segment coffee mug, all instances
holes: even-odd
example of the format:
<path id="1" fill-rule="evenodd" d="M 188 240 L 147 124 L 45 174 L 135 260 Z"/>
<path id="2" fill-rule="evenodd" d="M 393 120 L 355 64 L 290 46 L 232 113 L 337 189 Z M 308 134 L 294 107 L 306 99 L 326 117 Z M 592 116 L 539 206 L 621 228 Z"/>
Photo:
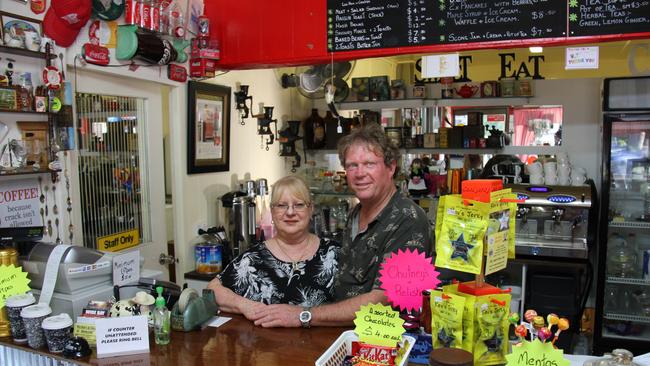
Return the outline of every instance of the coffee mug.
<path id="1" fill-rule="evenodd" d="M 530 183 L 533 184 L 539 185 L 540 184 L 544 184 L 544 176 L 540 174 L 533 174 L 535 175 L 530 175 Z"/>
<path id="2" fill-rule="evenodd" d="M 527 165 L 528 169 L 528 171 L 530 175 L 534 175 L 536 174 L 541 175 L 543 172 L 543 166 L 539 160 Z"/>
<path id="3" fill-rule="evenodd" d="M 561 164 L 569 164 L 569 158 L 567 153 L 565 152 L 560 152 L 556 154 L 556 156 L 557 162 Z"/>
<path id="4" fill-rule="evenodd" d="M 576 174 L 571 176 L 571 182 L 573 186 L 579 186 L 583 185 L 586 180 L 586 175 Z"/>
<path id="5" fill-rule="evenodd" d="M 558 179 L 557 175 L 554 175 L 550 176 L 546 175 L 544 178 L 546 184 L 549 185 L 557 185 L 558 183 Z"/>
<path id="6" fill-rule="evenodd" d="M 557 170 L 557 163 L 553 161 L 554 162 L 548 162 L 544 163 L 543 167 L 545 175 L 554 174 L 556 174 Z"/>
<path id="7" fill-rule="evenodd" d="M 566 176 L 560 175 L 558 180 L 559 184 L 559 185 L 566 186 L 570 185 L 571 181 L 570 177 L 568 175 Z"/>
<path id="8" fill-rule="evenodd" d="M 37 32 L 30 31 L 26 31 L 25 33 L 24 31 L 25 40 L 25 44 L 26 48 L 32 51 L 38 51 L 40 48 L 41 39 Z"/>

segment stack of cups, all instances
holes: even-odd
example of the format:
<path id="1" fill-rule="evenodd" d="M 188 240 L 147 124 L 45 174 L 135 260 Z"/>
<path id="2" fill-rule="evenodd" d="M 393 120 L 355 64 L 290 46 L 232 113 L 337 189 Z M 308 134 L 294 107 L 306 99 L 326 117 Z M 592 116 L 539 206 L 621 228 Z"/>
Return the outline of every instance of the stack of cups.
<path id="1" fill-rule="evenodd" d="M 63 313 L 56 316 L 51 316 L 42 321 L 42 326 L 45 336 L 49 351 L 53 353 L 60 353 L 62 352 L 67 341 L 72 335 L 72 331 L 73 321 L 67 313 Z"/>
<path id="2" fill-rule="evenodd" d="M 529 175 L 530 177 L 530 183 L 535 185 L 544 184 L 544 172 L 543 167 L 540 161 L 538 160 L 527 166 Z"/>
<path id="3" fill-rule="evenodd" d="M 558 180 L 559 184 L 565 186 L 570 185 L 571 180 L 570 179 L 571 166 L 569 160 L 568 156 L 566 152 L 561 152 L 556 155 L 558 164 L 557 168 L 558 174 Z"/>
<path id="4" fill-rule="evenodd" d="M 35 303 L 36 301 L 34 297 L 31 293 L 24 293 L 26 294 L 15 295 L 10 297 L 5 300 L 5 305 L 10 323 L 11 336 L 14 341 L 18 343 L 23 343 L 27 341 L 27 338 L 24 324 L 21 315 L 21 311 L 26 307 Z"/>
<path id="5" fill-rule="evenodd" d="M 555 161 L 546 161 L 543 166 L 545 183 L 548 185 L 557 185 L 558 183 L 557 168 L 557 162 Z"/>
<path id="6" fill-rule="evenodd" d="M 46 342 L 44 332 L 42 328 L 42 321 L 51 314 L 52 310 L 46 303 L 39 303 L 38 304 L 25 307 L 20 314 L 23 320 L 27 337 L 27 341 L 29 346 L 35 349 L 45 346 Z"/>

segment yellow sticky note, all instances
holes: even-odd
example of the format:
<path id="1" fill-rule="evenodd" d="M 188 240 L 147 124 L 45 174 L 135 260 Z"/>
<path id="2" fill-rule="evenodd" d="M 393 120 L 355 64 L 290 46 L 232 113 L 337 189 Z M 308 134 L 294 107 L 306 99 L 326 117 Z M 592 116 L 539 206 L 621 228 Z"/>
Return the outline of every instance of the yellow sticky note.
<path id="1" fill-rule="evenodd" d="M 506 268 L 508 256 L 508 231 L 501 231 L 488 236 L 487 241 L 487 246 L 485 272 L 486 275 L 496 272 L 502 269 Z"/>
<path id="2" fill-rule="evenodd" d="M 354 321 L 355 325 L 355 332 L 359 337 L 362 342 L 375 345 L 384 346 L 395 347 L 399 341 L 401 341 L 404 330 L 403 326 L 404 320 L 399 317 L 399 312 L 394 310 L 389 306 L 381 304 L 369 304 L 361 307 L 360 310 L 355 313 L 356 317 Z"/>
<path id="3" fill-rule="evenodd" d="M 16 267 L 13 265 L 2 265 L 0 268 L 0 308 L 4 307 L 6 299 L 14 295 L 23 294 L 31 290 L 28 285 L 30 281 L 27 277 L 27 273 L 22 271 L 22 267 Z"/>
<path id="4" fill-rule="evenodd" d="M 563 357 L 563 351 L 560 349 L 555 349 L 550 342 L 542 343 L 537 339 L 533 341 L 524 341 L 519 345 L 512 347 L 512 353 L 506 356 L 508 366 L 548 365 L 561 366 L 569 366 L 571 362 Z"/>
<path id="5" fill-rule="evenodd" d="M 95 324 L 93 323 L 81 323 L 77 322 L 74 326 L 74 335 L 82 337 L 86 339 L 91 347 L 95 347 L 96 343 Z"/>

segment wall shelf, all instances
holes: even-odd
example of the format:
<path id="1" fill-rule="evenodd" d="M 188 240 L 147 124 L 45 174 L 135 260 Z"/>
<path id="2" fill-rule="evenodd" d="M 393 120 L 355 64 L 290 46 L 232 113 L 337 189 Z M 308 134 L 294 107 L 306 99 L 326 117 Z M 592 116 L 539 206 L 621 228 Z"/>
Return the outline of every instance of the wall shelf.
<path id="1" fill-rule="evenodd" d="M 473 98 L 441 99 L 437 98 L 415 99 L 400 99 L 380 101 L 354 102 L 342 102 L 337 104 L 337 108 L 341 110 L 371 110 L 390 109 L 447 106 L 463 107 L 493 107 L 530 104 L 530 97 L 496 97 L 494 98 Z"/>
<path id="2" fill-rule="evenodd" d="M 33 51 L 23 48 L 19 48 L 0 45 L 0 53 L 6 53 L 35 58 L 39 58 L 44 59 L 46 58 L 46 53 L 38 51 Z M 50 55 L 50 59 L 58 58 L 56 57 L 58 56 L 52 53 Z"/>
<path id="3" fill-rule="evenodd" d="M 640 323 L 646 323 L 650 324 L 650 317 L 648 316 L 643 316 L 633 315 L 614 313 L 606 313 L 604 316 L 605 319 L 615 320 L 626 321 L 632 321 Z"/>
<path id="4" fill-rule="evenodd" d="M 626 278 L 620 277 L 608 276 L 607 279 L 607 283 L 625 284 L 632 285 L 650 286 L 650 280 L 648 280 L 637 278 Z"/>
<path id="5" fill-rule="evenodd" d="M 611 228 L 620 228 L 639 229 L 650 229 L 650 223 L 646 222 L 640 222 L 627 221 L 623 222 L 611 222 L 607 225 Z"/>
<path id="6" fill-rule="evenodd" d="M 0 108 L 0 113 L 9 113 L 28 114 L 48 115 L 51 113 L 47 112 L 27 111 L 8 109 L 4 109 Z"/>
<path id="7" fill-rule="evenodd" d="M 48 168 L 42 168 L 37 170 L 31 169 L 21 168 L 23 169 L 7 170 L 0 170 L 0 176 L 17 176 L 22 175 L 45 174 L 55 174 L 61 172 L 61 170 L 52 170 Z"/>

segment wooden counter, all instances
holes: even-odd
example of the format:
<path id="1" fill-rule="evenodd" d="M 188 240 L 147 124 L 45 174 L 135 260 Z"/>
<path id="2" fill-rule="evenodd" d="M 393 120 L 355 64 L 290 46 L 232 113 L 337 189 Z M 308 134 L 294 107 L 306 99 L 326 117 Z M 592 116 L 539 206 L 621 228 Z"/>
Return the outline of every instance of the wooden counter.
<path id="1" fill-rule="evenodd" d="M 77 360 L 80 365 L 156 365 L 160 366 L 175 365 L 239 365 L 243 366 L 254 365 L 262 365 L 266 366 L 313 365 L 315 361 L 338 337 L 342 332 L 351 328 L 331 327 L 316 327 L 308 329 L 296 328 L 276 328 L 266 329 L 254 326 L 251 322 L 240 316 L 226 314 L 231 320 L 218 328 L 208 327 L 202 331 L 184 332 L 172 332 L 170 345 L 156 346 L 150 332 L 150 353 L 97 359 L 94 354 L 86 359 Z M 46 349 L 34 350 L 25 344 L 15 344 L 10 338 L 0 338 L 0 345 L 28 351 L 59 360 L 72 361 L 57 355 L 48 353 Z"/>

